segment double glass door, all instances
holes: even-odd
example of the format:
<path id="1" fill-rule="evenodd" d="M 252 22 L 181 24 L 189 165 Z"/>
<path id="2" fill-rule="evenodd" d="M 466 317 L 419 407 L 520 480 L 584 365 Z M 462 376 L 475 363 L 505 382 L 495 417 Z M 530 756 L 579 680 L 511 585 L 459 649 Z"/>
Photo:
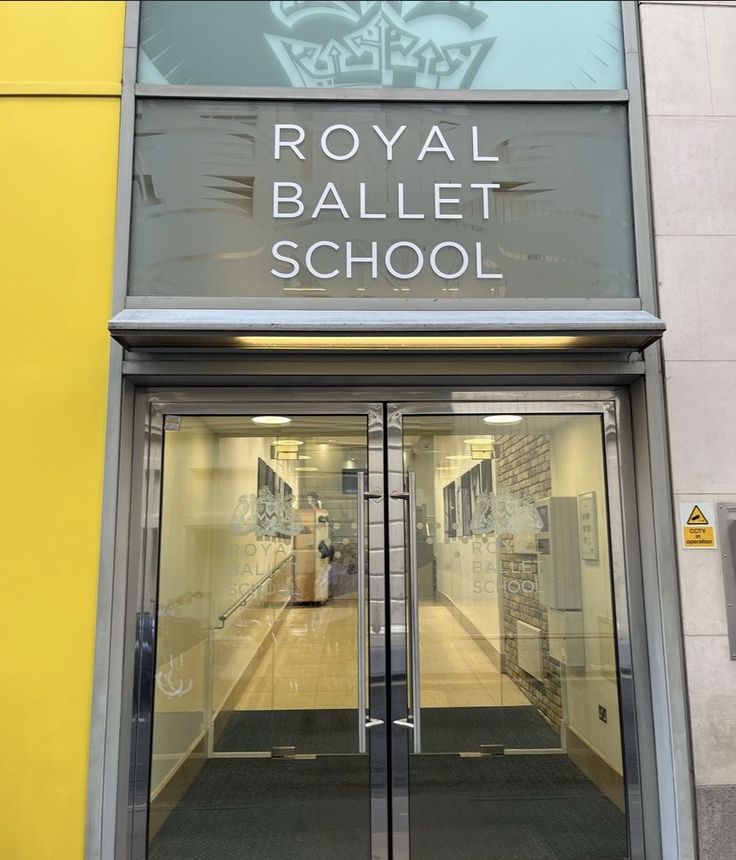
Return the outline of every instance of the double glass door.
<path id="1" fill-rule="evenodd" d="M 151 420 L 147 506 L 149 574 L 140 614 L 131 793 L 133 857 L 157 860 L 614 860 L 632 857 L 627 802 L 633 728 L 620 719 L 631 696 L 629 667 L 618 664 L 628 650 L 624 578 L 611 559 L 621 559 L 617 423 L 613 402 L 510 401 L 380 404 L 293 403 L 163 410 Z"/>

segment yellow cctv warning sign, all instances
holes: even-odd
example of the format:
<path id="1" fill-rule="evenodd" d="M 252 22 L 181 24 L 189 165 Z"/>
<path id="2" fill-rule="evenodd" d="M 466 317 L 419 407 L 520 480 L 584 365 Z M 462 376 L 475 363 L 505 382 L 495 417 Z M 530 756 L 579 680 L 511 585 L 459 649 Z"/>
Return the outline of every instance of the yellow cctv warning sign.
<path id="1" fill-rule="evenodd" d="M 688 518 L 687 523 L 689 525 L 708 525 L 708 520 L 702 512 L 699 506 L 695 504 Z"/>
<path id="2" fill-rule="evenodd" d="M 697 503 L 685 502 L 680 504 L 680 523 L 682 531 L 682 546 L 686 549 L 709 549 L 716 548 L 716 536 L 714 524 L 715 515 L 714 504 L 701 502 Z"/>

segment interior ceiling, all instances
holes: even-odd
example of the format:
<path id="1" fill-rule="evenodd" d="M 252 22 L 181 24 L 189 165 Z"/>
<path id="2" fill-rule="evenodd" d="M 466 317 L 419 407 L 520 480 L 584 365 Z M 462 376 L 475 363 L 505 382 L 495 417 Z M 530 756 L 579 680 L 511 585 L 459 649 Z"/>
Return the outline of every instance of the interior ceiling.
<path id="1" fill-rule="evenodd" d="M 275 443 L 279 438 L 290 439 L 297 438 L 311 445 L 323 443 L 344 446 L 362 447 L 366 445 L 366 419 L 362 416 L 332 416 L 316 415 L 294 415 L 290 424 L 279 426 L 254 425 L 251 416 L 234 415 L 186 417 L 185 424 L 194 424 L 199 427 L 205 426 L 216 435 L 231 437 L 264 438 Z M 580 416 L 572 414 L 561 415 L 545 414 L 526 415 L 521 423 L 513 425 L 495 425 L 483 423 L 484 413 L 470 414 L 456 413 L 445 415 L 406 416 L 404 420 L 404 443 L 406 448 L 413 448 L 421 440 L 435 435 L 444 436 L 473 435 L 494 437 L 513 435 L 553 433 L 561 425 Z"/>
<path id="2" fill-rule="evenodd" d="M 367 422 L 363 416 L 335 416 L 305 415 L 293 416 L 290 424 L 276 426 L 260 425 L 253 423 L 251 416 L 227 415 L 229 416 L 200 416 L 197 420 L 218 436 L 234 436 L 256 438 L 265 438 L 271 440 L 309 437 L 311 441 L 316 442 L 337 439 L 346 444 L 365 444 Z"/>

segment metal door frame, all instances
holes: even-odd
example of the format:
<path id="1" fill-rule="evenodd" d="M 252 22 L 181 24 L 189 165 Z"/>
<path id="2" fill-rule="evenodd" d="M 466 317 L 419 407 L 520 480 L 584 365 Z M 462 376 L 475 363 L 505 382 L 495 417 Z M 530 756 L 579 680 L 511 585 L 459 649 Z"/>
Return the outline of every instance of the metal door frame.
<path id="1" fill-rule="evenodd" d="M 386 404 L 388 537 L 390 605 L 392 625 L 390 672 L 392 813 L 393 829 L 393 860 L 411 860 L 409 798 L 411 789 L 409 780 L 410 732 L 406 727 L 409 710 L 410 625 L 407 621 L 412 590 L 408 582 L 406 535 L 413 516 L 407 507 L 415 502 L 406 491 L 403 455 L 403 416 L 488 414 L 512 411 L 521 415 L 588 414 L 602 417 L 603 458 L 610 546 L 611 579 L 618 663 L 618 681 L 628 836 L 630 860 L 645 860 L 645 844 L 636 701 L 632 655 L 633 649 L 646 651 L 646 637 L 632 635 L 630 620 L 630 591 L 636 592 L 636 584 L 629 588 L 629 579 L 636 574 L 631 563 L 627 564 L 623 501 L 626 497 L 622 467 L 621 435 L 626 436 L 628 414 L 623 393 L 614 391 L 599 399 L 600 392 L 582 392 L 574 402 L 551 398 L 549 392 L 516 392 L 516 400 L 494 397 L 485 402 L 462 400 L 418 402 L 390 402 Z M 637 688 L 644 688 L 643 679 L 637 678 Z"/>
<path id="2" fill-rule="evenodd" d="M 317 387 L 282 388 L 272 387 L 137 389 L 132 404 L 129 427 L 131 446 L 128 512 L 123 518 L 125 546 L 117 546 L 128 572 L 123 675 L 123 710 L 121 724 L 115 857 L 138 860 L 145 857 L 149 783 L 154 629 L 144 619 L 155 608 L 158 573 L 158 533 L 161 499 L 161 471 L 164 417 L 168 415 L 247 414 L 278 409 L 292 414 L 335 415 L 365 415 L 368 419 L 368 491 L 382 496 L 369 501 L 370 709 L 371 716 L 385 721 L 370 733 L 372 860 L 408 860 L 408 731 L 394 726 L 392 721 L 406 716 L 406 659 L 404 541 L 404 501 L 390 494 L 403 491 L 402 435 L 401 418 L 404 414 L 453 414 L 509 411 L 532 414 L 594 413 L 603 416 L 606 472 L 613 569 L 631 860 L 639 860 L 658 843 L 659 809 L 657 792 L 642 790 L 638 732 L 649 738 L 653 733 L 651 696 L 645 627 L 637 622 L 643 615 L 632 441 L 628 392 L 621 388 L 513 389 L 488 387 L 464 390 L 441 387 L 344 389 Z M 390 660 L 392 713 L 387 716 L 386 659 Z M 389 606 L 391 657 L 387 653 L 385 607 Z M 644 834 L 644 805 L 648 820 Z M 653 757 L 647 749 L 647 766 Z"/>

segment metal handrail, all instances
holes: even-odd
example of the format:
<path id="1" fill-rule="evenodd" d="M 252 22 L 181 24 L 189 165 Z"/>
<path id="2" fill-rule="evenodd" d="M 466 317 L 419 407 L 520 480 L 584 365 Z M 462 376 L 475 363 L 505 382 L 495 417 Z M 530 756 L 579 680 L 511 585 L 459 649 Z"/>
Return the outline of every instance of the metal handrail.
<path id="1" fill-rule="evenodd" d="M 238 609 L 246 605 L 255 592 L 279 570 L 283 567 L 286 562 L 295 557 L 294 551 L 286 556 L 254 585 L 228 609 L 222 614 L 218 616 L 219 623 L 213 629 L 223 629 L 228 618 Z"/>

